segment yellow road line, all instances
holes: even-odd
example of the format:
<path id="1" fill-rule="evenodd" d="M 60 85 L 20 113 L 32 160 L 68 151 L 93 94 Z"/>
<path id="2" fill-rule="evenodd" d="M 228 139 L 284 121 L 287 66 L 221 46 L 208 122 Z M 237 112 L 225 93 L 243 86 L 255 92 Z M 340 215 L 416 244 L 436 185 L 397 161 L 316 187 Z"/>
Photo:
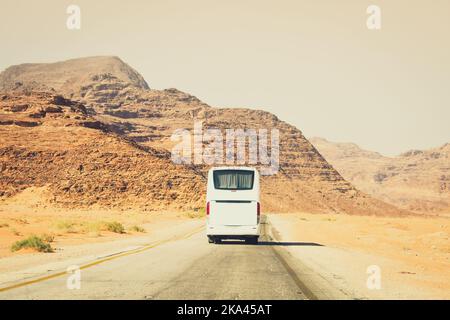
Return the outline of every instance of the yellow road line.
<path id="1" fill-rule="evenodd" d="M 203 226 L 181 236 L 177 236 L 164 240 L 157 241 L 157 242 L 152 244 L 146 245 L 140 248 L 135 249 L 114 255 L 110 256 L 106 258 L 96 260 L 92 262 L 80 266 L 80 270 L 82 269 L 86 269 L 93 266 L 122 257 L 142 252 L 158 246 L 165 243 L 178 240 L 186 239 L 199 232 L 205 228 Z M 41 282 L 69 274 L 65 271 L 61 271 L 56 273 L 41 277 L 31 280 L 20 282 L 10 286 L 0 288 L 0 292 L 3 292 L 32 284 Z"/>

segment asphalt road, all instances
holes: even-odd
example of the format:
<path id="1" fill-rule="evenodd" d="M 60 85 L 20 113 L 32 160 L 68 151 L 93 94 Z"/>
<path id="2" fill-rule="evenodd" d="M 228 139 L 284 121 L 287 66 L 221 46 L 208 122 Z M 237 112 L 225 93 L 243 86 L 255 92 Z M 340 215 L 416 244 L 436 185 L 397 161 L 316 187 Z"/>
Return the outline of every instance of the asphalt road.
<path id="1" fill-rule="evenodd" d="M 204 231 L 200 231 L 185 237 L 168 241 L 139 252 L 135 252 L 85 267 L 80 272 L 80 289 L 68 289 L 67 282 L 73 283 L 73 276 L 65 273 L 29 284 L 6 290 L 0 291 L 0 299 L 315 299 L 314 295 L 302 279 L 301 270 L 297 270 L 283 251 L 283 245 L 274 241 L 264 232 L 258 245 L 248 245 L 239 241 L 225 241 L 221 244 L 208 244 Z"/>

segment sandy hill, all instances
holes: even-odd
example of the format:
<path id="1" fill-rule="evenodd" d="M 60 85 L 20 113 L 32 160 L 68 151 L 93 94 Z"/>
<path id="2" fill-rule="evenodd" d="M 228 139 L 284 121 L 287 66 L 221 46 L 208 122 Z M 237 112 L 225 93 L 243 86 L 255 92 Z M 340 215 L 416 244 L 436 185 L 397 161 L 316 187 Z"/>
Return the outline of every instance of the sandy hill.
<path id="1" fill-rule="evenodd" d="M 2 175 L 3 198 L 32 185 L 50 185 L 50 193 L 57 195 L 54 201 L 64 204 L 110 205 L 131 206 L 145 203 L 152 207 L 162 207 L 173 202 L 190 208 L 200 203 L 205 191 L 202 180 L 207 167 L 175 165 L 170 162 L 170 151 L 174 143 L 169 139 L 174 130 L 182 128 L 192 129 L 195 121 L 202 120 L 204 128 L 251 128 L 280 129 L 280 169 L 278 175 L 265 177 L 262 181 L 263 207 L 266 211 L 344 212 L 355 214 L 402 214 L 400 210 L 381 201 L 376 200 L 356 189 L 330 165 L 303 135 L 301 131 L 267 112 L 257 110 L 216 108 L 209 106 L 193 96 L 175 89 L 157 90 L 149 89 L 142 77 L 118 58 L 110 57 L 94 57 L 50 64 L 28 64 L 9 68 L 0 75 L 0 86 L 5 93 L 1 101 L 0 119 L 4 119 L 1 128 L 2 172 L 9 172 L 8 176 Z M 47 112 L 45 117 L 35 117 L 36 109 L 59 108 L 61 103 L 53 101 L 55 95 L 62 95 L 69 100 L 61 104 L 82 106 L 84 113 L 78 117 L 70 114 L 66 117 L 67 107 L 53 120 L 55 113 Z M 52 154 L 61 154 L 67 155 L 58 162 L 45 152 L 51 144 Z M 29 170 L 28 179 L 19 179 L 20 170 Z M 46 153 L 36 158 L 27 155 L 31 152 Z M 32 125 L 21 125 L 18 121 L 36 122 Z M 58 173 L 54 179 L 50 177 L 55 169 Z M 65 150 L 74 150 L 68 156 Z M 128 192 L 125 197 L 121 190 Z M 84 66 L 78 69 L 74 65 Z"/>
<path id="2" fill-rule="evenodd" d="M 330 142 L 322 138 L 311 138 L 310 140 L 319 151 L 344 177 L 358 188 L 378 198 L 409 210 L 426 213 L 450 212 L 450 144 L 446 144 L 440 147 L 427 150 L 412 150 L 395 157 L 386 157 L 374 152 L 364 150 L 351 143 L 338 143 Z"/>

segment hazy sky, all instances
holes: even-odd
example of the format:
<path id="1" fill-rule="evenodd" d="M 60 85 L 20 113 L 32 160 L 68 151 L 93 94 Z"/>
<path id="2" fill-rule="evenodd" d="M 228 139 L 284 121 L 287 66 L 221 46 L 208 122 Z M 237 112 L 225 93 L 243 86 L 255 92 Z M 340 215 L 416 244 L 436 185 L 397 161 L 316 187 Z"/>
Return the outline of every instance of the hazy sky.
<path id="1" fill-rule="evenodd" d="M 320 136 L 336 141 L 352 141 L 365 148 L 391 155 L 413 148 L 422 149 L 438 146 L 450 140 L 450 0 L 388 0 L 384 1 L 346 0 L 271 0 L 200 0 L 122 1 L 62 0 L 18 1 L 0 0 L 0 70 L 14 64 L 29 62 L 49 62 L 91 55 L 117 55 L 141 73 L 153 89 L 174 87 L 192 94 L 213 106 L 258 108 L 273 112 L 280 118 L 297 126 L 307 136 Z M 66 7 L 75 3 L 81 7 L 81 30 L 68 30 L 66 26 Z M 371 3 L 381 7 L 382 27 L 378 32 L 366 28 L 367 8 Z"/>

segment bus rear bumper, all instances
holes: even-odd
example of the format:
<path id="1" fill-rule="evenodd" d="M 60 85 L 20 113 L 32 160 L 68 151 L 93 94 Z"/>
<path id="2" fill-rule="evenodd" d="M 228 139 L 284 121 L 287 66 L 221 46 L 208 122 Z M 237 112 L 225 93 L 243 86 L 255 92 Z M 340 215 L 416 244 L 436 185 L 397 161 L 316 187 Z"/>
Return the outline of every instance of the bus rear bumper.
<path id="1" fill-rule="evenodd" d="M 256 225 L 244 226 L 236 225 L 225 225 L 213 226 L 207 225 L 206 232 L 207 236 L 219 236 L 223 237 L 232 236 L 260 236 L 260 224 Z"/>

